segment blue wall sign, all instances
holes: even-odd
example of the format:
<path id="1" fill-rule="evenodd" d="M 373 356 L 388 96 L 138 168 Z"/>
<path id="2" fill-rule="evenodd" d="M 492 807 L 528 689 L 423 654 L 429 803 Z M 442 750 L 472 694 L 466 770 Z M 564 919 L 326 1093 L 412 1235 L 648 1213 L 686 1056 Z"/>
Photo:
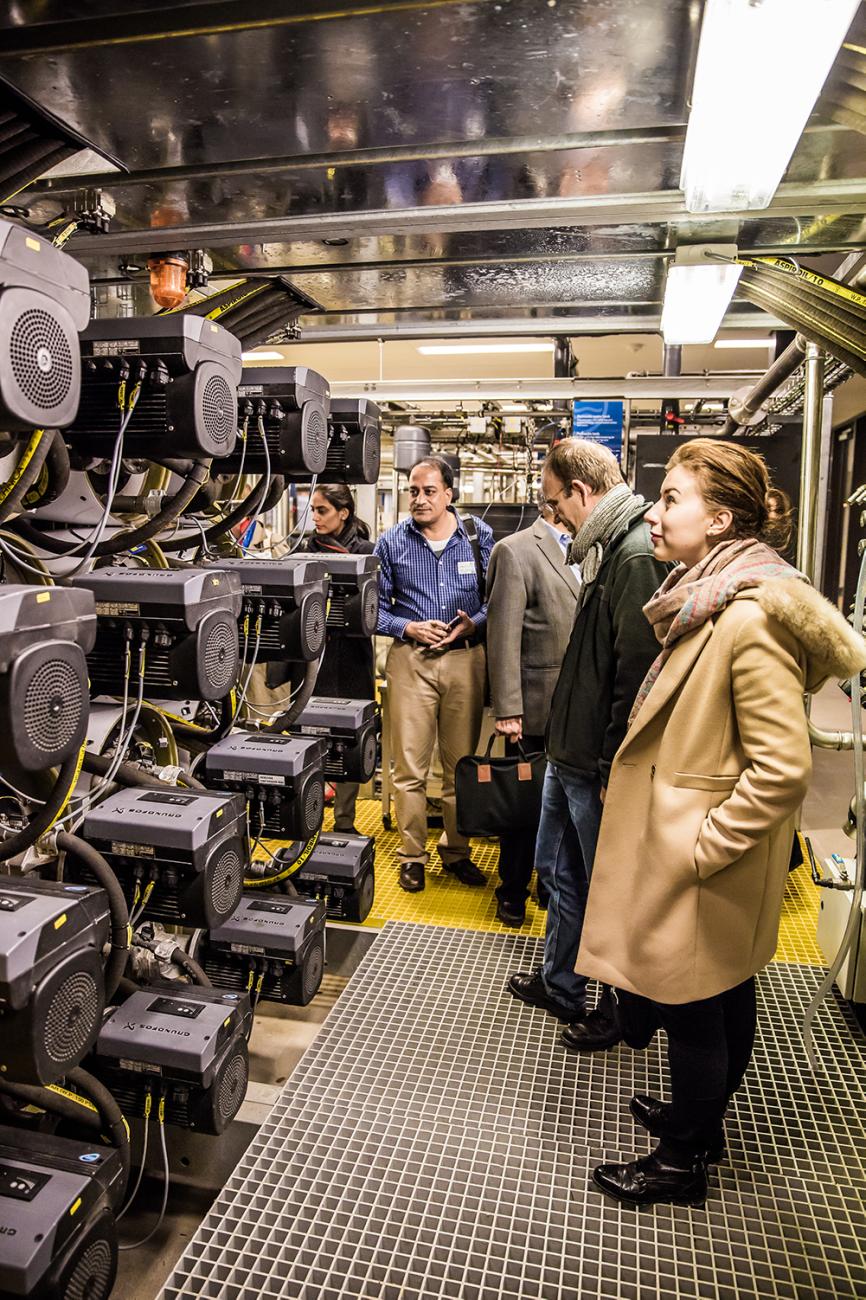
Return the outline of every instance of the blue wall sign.
<path id="1" fill-rule="evenodd" d="M 576 400 L 573 403 L 572 432 L 574 436 L 606 445 L 620 461 L 622 452 L 624 421 L 624 403 L 620 400 L 602 401 Z"/>

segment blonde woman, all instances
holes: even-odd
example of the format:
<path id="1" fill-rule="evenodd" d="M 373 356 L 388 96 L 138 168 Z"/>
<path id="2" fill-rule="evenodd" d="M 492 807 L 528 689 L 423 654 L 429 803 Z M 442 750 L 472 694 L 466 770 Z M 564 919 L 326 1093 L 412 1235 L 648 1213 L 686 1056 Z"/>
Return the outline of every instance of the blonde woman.
<path id="1" fill-rule="evenodd" d="M 812 765 L 803 696 L 829 678 L 845 679 L 866 665 L 866 642 L 768 543 L 785 546 L 789 523 L 784 514 L 769 518 L 774 502 L 763 459 L 731 443 L 700 438 L 680 445 L 668 464 L 660 499 L 647 514 L 656 558 L 678 564 L 644 609 L 661 649 L 636 698 L 625 739 L 613 762 L 576 969 L 618 989 L 621 1024 L 628 1044 L 645 1047 L 658 1027 L 667 1032 L 671 1087 L 670 1103 L 642 1095 L 631 1099 L 632 1115 L 660 1141 L 651 1155 L 623 1165 L 601 1165 L 593 1179 L 607 1194 L 636 1205 L 664 1201 L 702 1205 L 707 1193 L 706 1165 L 724 1157 L 724 1113 L 749 1064 L 755 1035 L 755 975 L 774 955 L 797 810 L 809 786 Z"/>

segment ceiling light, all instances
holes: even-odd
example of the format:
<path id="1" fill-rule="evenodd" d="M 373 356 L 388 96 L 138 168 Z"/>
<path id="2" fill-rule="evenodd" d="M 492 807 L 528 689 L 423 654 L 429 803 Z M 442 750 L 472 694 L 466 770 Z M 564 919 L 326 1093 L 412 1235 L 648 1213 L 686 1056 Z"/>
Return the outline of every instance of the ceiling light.
<path id="1" fill-rule="evenodd" d="M 702 27 L 680 183 L 689 212 L 759 209 L 767 207 L 785 171 L 860 1 L 857 0 L 707 0 Z"/>
<path id="2" fill-rule="evenodd" d="M 774 340 L 767 338 L 726 338 L 724 339 L 717 339 L 714 344 L 714 348 L 725 349 L 766 348 L 773 346 Z"/>
<path id="3" fill-rule="evenodd" d="M 283 360 L 284 358 L 281 352 L 273 350 L 266 350 L 262 351 L 256 350 L 242 352 L 242 361 L 268 361 Z"/>
<path id="4" fill-rule="evenodd" d="M 514 343 L 480 343 L 419 345 L 417 349 L 421 355 L 449 355 L 531 353 L 552 353 L 555 345 L 551 342 L 536 342 Z"/>
<path id="5" fill-rule="evenodd" d="M 720 327 L 743 268 L 717 258 L 736 256 L 736 249 L 731 246 L 688 246 L 677 250 L 675 262 L 669 267 L 662 313 L 661 326 L 665 344 L 704 344 L 712 342 Z"/>

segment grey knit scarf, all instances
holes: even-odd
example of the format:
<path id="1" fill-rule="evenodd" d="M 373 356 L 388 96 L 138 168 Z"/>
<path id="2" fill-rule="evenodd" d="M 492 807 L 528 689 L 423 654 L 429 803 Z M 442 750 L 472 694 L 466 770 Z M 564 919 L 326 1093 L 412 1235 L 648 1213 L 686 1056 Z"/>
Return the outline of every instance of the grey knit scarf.
<path id="1" fill-rule="evenodd" d="M 595 580 L 602 564 L 605 548 L 615 535 L 619 533 L 640 505 L 646 505 L 644 498 L 633 493 L 627 484 L 623 483 L 613 488 L 604 495 L 576 535 L 569 550 L 568 564 L 580 564 L 583 590 Z"/>

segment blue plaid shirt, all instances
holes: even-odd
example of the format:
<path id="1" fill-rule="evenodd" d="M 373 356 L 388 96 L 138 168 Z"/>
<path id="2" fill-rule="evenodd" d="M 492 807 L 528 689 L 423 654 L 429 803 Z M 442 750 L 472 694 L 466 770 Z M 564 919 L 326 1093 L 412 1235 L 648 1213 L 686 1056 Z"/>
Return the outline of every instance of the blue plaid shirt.
<path id="1" fill-rule="evenodd" d="M 477 571 L 473 548 L 458 515 L 458 526 L 439 555 L 432 550 L 424 535 L 411 518 L 397 524 L 379 538 L 373 551 L 380 561 L 379 583 L 380 605 L 377 632 L 382 635 L 404 640 L 408 623 L 435 619 L 447 624 L 457 616 L 458 608 L 465 610 L 479 631 L 486 624 L 487 610 L 483 591 L 479 591 Z M 493 543 L 493 532 L 487 524 L 474 516 L 483 570 L 486 574 Z"/>

